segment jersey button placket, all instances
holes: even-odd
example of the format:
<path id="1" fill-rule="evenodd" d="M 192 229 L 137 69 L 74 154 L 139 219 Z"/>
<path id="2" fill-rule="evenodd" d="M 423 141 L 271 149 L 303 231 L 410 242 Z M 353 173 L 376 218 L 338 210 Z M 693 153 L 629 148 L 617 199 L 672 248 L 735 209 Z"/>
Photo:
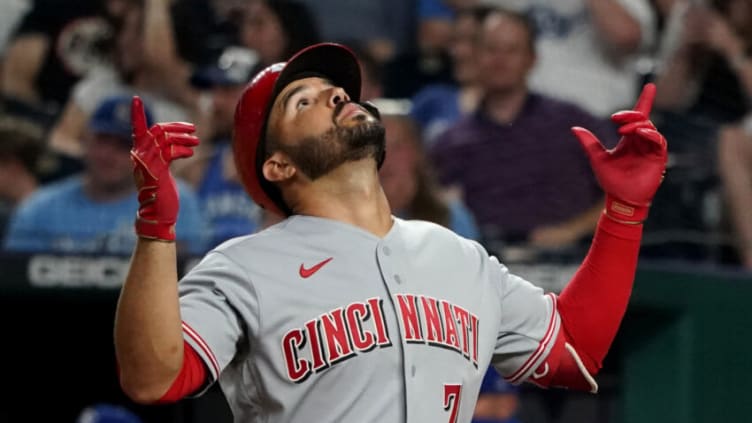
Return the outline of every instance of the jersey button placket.
<path id="1" fill-rule="evenodd" d="M 389 296 L 389 302 L 392 308 L 393 314 L 397 320 L 396 325 L 397 329 L 400 334 L 399 351 L 401 356 L 403 380 L 405 392 L 404 404 L 406 421 L 412 423 L 413 419 L 409 418 L 414 412 L 409 405 L 412 401 L 418 400 L 412 395 L 415 390 L 411 368 L 413 358 L 407 356 L 405 349 L 406 346 L 402 332 L 402 328 L 399 321 L 400 315 L 396 304 L 394 295 L 400 292 L 405 279 L 400 275 L 399 270 L 400 267 L 394 258 L 398 256 L 393 248 L 387 245 L 382 244 L 377 247 L 376 253 L 379 267 L 384 284 Z"/>

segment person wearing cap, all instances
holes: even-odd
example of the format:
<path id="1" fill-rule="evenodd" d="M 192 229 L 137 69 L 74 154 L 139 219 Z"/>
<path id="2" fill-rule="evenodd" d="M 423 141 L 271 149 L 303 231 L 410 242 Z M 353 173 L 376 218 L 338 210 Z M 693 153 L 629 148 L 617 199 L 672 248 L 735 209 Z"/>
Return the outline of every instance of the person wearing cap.
<path id="1" fill-rule="evenodd" d="M 42 127 L 31 121 L 8 116 L 0 116 L 0 239 L 4 238 L 7 226 L 15 208 L 36 191 L 40 184 L 40 170 L 44 152 L 44 135 Z"/>
<path id="2" fill-rule="evenodd" d="M 202 122 L 204 128 L 201 145 L 196 147 L 195 154 L 189 160 L 178 162 L 173 170 L 175 175 L 181 177 L 194 187 L 209 227 L 209 246 L 214 246 L 230 238 L 255 232 L 263 223 L 263 211 L 249 198 L 237 177 L 230 143 L 233 124 L 233 114 L 235 106 L 252 74 L 258 59 L 253 51 L 240 47 L 227 47 L 218 59 L 216 64 L 202 68 L 195 72 L 191 79 L 192 85 L 205 93 L 205 118 Z"/>
<path id="3" fill-rule="evenodd" d="M 491 365 L 510 383 L 532 382 L 538 385 L 597 392 L 596 375 L 613 340 L 627 305 L 637 264 L 643 222 L 666 167 L 666 141 L 648 119 L 656 87 L 648 83 L 634 109 L 615 114 L 623 139 L 609 151 L 585 128 L 572 128 L 609 198 L 595 234 L 591 250 L 577 273 L 560 294 L 548 293 L 512 273 L 479 244 L 431 222 L 395 218 L 379 181 L 378 170 L 385 156 L 385 133 L 376 107 L 360 102 L 360 67 L 353 52 L 340 44 L 324 43 L 306 47 L 287 61 L 266 68 L 249 83 L 236 107 L 233 146 L 240 179 L 256 203 L 283 218 L 281 222 L 255 234 L 231 239 L 212 250 L 179 281 L 175 267 L 175 216 L 180 209 L 168 163 L 190 155 L 197 142 L 194 125 L 173 122 L 147 126 L 139 97 L 132 106 L 134 175 L 142 200 L 136 212 L 135 230 L 139 236 L 119 299 L 114 331 L 120 386 L 128 396 L 139 403 L 163 403 L 201 394 L 218 381 L 237 422 L 261 421 L 272 422 L 470 422 L 485 370 Z"/>
<path id="4" fill-rule="evenodd" d="M 9 251 L 36 253 L 43 252 L 51 253 L 127 255 L 133 248 L 136 238 L 132 229 L 132 209 L 139 203 L 132 179 L 132 164 L 128 153 L 131 143 L 130 106 L 130 96 L 114 96 L 106 99 L 97 107 L 88 123 L 84 146 L 84 170 L 80 173 L 42 187 L 20 204 L 12 217 L 3 247 Z M 182 181 L 178 185 L 180 192 L 181 212 L 177 225 L 180 229 L 179 243 L 181 254 L 198 254 L 204 252 L 204 222 L 195 196 Z M 147 120 L 151 121 L 151 112 L 146 110 Z"/>

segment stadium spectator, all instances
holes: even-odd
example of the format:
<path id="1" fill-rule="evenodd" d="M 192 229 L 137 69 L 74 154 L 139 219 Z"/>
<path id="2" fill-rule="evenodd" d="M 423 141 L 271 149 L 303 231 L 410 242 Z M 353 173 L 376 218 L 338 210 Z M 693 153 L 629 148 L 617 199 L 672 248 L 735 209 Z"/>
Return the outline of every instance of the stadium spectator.
<path id="1" fill-rule="evenodd" d="M 505 381 L 494 368 L 490 367 L 486 372 L 482 381 L 479 395 L 476 405 L 473 419 L 471 423 L 520 423 L 518 416 L 520 408 L 520 388 Z"/>
<path id="2" fill-rule="evenodd" d="M 487 14 L 493 9 L 489 7 L 478 6 L 471 8 L 462 9 L 455 14 L 452 24 L 452 35 L 448 46 L 452 62 L 452 68 L 455 84 L 431 84 L 420 90 L 412 99 L 413 105 L 410 114 L 420 126 L 424 142 L 429 146 L 435 141 L 438 136 L 463 116 L 475 111 L 482 95 L 482 91 L 478 82 L 477 55 L 477 40 L 482 22 Z"/>
<path id="3" fill-rule="evenodd" d="M 467 238 L 478 239 L 479 233 L 472 215 L 462 202 L 458 195 L 454 195 L 441 189 L 435 174 L 426 157 L 418 129 L 412 119 L 402 114 L 381 110 L 383 123 L 386 130 L 386 146 L 388 153 L 380 171 L 381 182 L 394 214 L 400 217 L 427 220 L 440 224 Z"/>
<path id="4" fill-rule="evenodd" d="M 453 84 L 452 63 L 449 52 L 451 39 L 453 34 L 453 21 L 456 11 L 471 7 L 478 3 L 478 0 L 417 0 L 414 5 L 416 18 L 416 42 L 409 48 L 405 49 L 391 60 L 385 63 L 384 93 L 387 98 L 409 98 L 415 96 L 424 86 L 439 84 Z"/>
<path id="5" fill-rule="evenodd" d="M 163 44 L 175 45 L 167 37 L 157 38 L 161 34 L 152 34 L 155 25 L 151 21 L 157 19 L 155 10 L 162 10 L 152 4 L 163 0 L 145 0 L 143 5 L 136 1 L 123 2 L 119 17 L 115 22 L 115 32 L 110 61 L 92 68 L 90 72 L 74 86 L 71 96 L 51 133 L 50 144 L 52 149 L 73 157 L 80 157 L 83 152 L 81 140 L 87 121 L 98 104 L 106 97 L 117 95 L 131 95 L 137 93 L 150 103 L 157 121 L 191 121 L 195 97 L 182 90 L 189 76 L 187 67 L 183 67 L 175 52 L 176 59 L 160 67 L 154 65 L 154 56 L 159 54 Z M 171 20 L 166 19 L 169 25 L 164 32 L 172 36 Z"/>
<path id="6" fill-rule="evenodd" d="M 38 165 L 44 150 L 43 130 L 33 123 L 10 117 L 0 117 L 0 240 L 4 237 L 6 227 L 9 219 L 16 207 L 36 190 L 39 184 L 38 177 Z"/>
<path id="7" fill-rule="evenodd" d="M 297 0 L 309 8 L 323 39 L 327 41 L 341 42 L 347 44 L 361 44 L 379 63 L 384 63 L 397 55 L 412 49 L 415 42 L 415 23 L 414 18 L 415 0 L 351 0 L 347 1 L 335 0 Z"/>
<path id="8" fill-rule="evenodd" d="M 242 44 L 258 53 L 259 61 L 254 73 L 274 63 L 285 61 L 294 53 L 306 46 L 318 42 L 320 38 L 320 32 L 312 12 L 306 4 L 292 0 L 248 0 L 245 12 L 245 16 L 241 29 L 241 40 Z M 317 8 L 322 7 L 317 4 Z"/>
<path id="9" fill-rule="evenodd" d="M 683 0 L 662 3 L 665 25 L 655 78 L 657 87 L 655 123 L 666 137 L 678 140 L 671 149 L 667 175 L 661 190 L 654 198 L 650 221 L 646 223 L 643 256 L 659 260 L 684 260 L 718 262 L 744 262 L 744 239 L 752 235 L 745 235 L 748 213 L 739 211 L 747 195 L 745 186 L 748 173 L 742 144 L 736 139 L 744 133 L 739 126 L 749 111 L 750 75 L 746 60 L 749 47 L 750 16 L 747 2 L 731 0 L 713 1 L 705 5 Z M 724 189 L 730 207 L 731 227 L 725 221 L 722 197 Z M 731 240 L 738 233 L 740 259 L 735 258 Z M 726 182 L 719 184 L 719 176 Z"/>
<path id="10" fill-rule="evenodd" d="M 142 423 L 142 420 L 134 413 L 124 407 L 112 404 L 104 403 L 97 403 L 83 409 L 77 418 L 76 423 Z"/>
<path id="11" fill-rule="evenodd" d="M 570 1 L 552 0 L 482 0 L 482 2 L 510 8 L 527 14 L 534 23 L 536 30 L 536 46 L 538 61 L 530 76 L 530 87 L 537 92 L 574 103 L 598 117 L 607 118 L 614 112 L 630 104 L 638 94 L 642 81 L 638 66 L 639 60 L 655 43 L 655 17 L 649 0 L 574 0 Z"/>
<path id="12" fill-rule="evenodd" d="M 748 270 L 752 270 L 752 219 L 749 212 L 752 208 L 752 124 L 749 120 L 744 124 L 724 127 L 719 133 L 718 144 L 719 172 L 725 197 L 728 214 L 730 218 L 730 228 L 733 235 L 734 256 L 729 260 L 733 263 L 739 264 Z"/>
<path id="13" fill-rule="evenodd" d="M 137 66 L 142 82 L 135 86 L 140 91 L 154 94 L 152 100 L 167 99 L 172 101 L 171 110 L 182 112 L 183 116 L 161 117 L 161 107 L 154 110 L 158 121 L 187 121 L 185 114 L 190 113 L 192 122 L 196 122 L 197 134 L 201 140 L 212 136 L 210 109 L 211 100 L 189 83 L 195 67 L 181 57 L 178 35 L 175 31 L 176 24 L 170 10 L 171 0 L 144 0 L 141 20 L 133 19 L 135 24 L 144 23 L 141 32 L 130 30 L 130 37 L 142 37 L 131 42 L 143 46 L 143 53 L 130 58 L 124 63 Z M 286 60 L 292 52 L 318 40 L 318 33 L 313 20 L 305 6 L 297 2 L 285 0 L 250 0 L 242 5 L 243 17 L 239 25 L 238 44 L 255 52 L 256 64 L 251 73 L 254 74 L 265 66 Z M 238 11 L 241 5 L 231 4 L 219 8 L 230 8 L 223 13 Z M 209 65 L 216 63 L 215 57 Z M 122 36 L 127 39 L 127 33 Z"/>
<path id="14" fill-rule="evenodd" d="M 252 51 L 239 47 L 228 47 L 220 57 L 215 65 L 200 69 L 192 78 L 193 85 L 198 89 L 208 92 L 208 118 L 203 122 L 206 126 L 201 143 L 195 150 L 196 154 L 188 160 L 179 162 L 174 171 L 195 188 L 205 216 L 209 225 L 209 246 L 212 247 L 232 237 L 249 234 L 258 229 L 263 222 L 263 210 L 251 200 L 238 179 L 232 154 L 231 138 L 235 108 L 245 86 L 252 76 L 253 70 L 257 62 L 257 57 Z"/>
<path id="15" fill-rule="evenodd" d="M 739 73 L 746 59 L 747 42 L 750 19 L 744 11 L 733 14 L 732 5 L 742 5 L 734 7 L 746 7 L 746 1 L 729 0 L 719 1 L 715 7 L 697 5 L 681 0 L 676 0 L 671 10 L 669 20 L 678 20 L 677 24 L 667 28 L 668 33 L 663 35 L 665 41 L 662 52 L 665 56 L 660 58 L 660 64 L 655 80 L 658 89 L 655 106 L 661 110 L 685 115 L 691 119 L 703 120 L 715 124 L 725 124 L 739 121 L 748 110 L 745 86 L 752 86 L 751 82 L 744 79 L 745 73 Z"/>
<path id="16" fill-rule="evenodd" d="M 535 62 L 535 55 L 532 28 L 525 16 L 515 12 L 497 10 L 486 16 L 479 40 L 479 75 L 485 95 L 478 110 L 460 121 L 444 133 L 432 146 L 431 155 L 438 169 L 442 183 L 460 185 L 464 194 L 464 200 L 476 217 L 485 240 L 490 242 L 523 243 L 550 249 L 569 247 L 590 236 L 601 212 L 603 195 L 576 140 L 569 131 L 572 126 L 590 127 L 609 146 L 615 145 L 616 136 L 610 124 L 589 114 L 575 105 L 550 98 L 530 91 L 525 81 Z"/>
<path id="17" fill-rule="evenodd" d="M 246 0 L 184 0 L 174 1 L 170 0 L 168 5 L 172 22 L 172 28 L 175 35 L 175 46 L 178 56 L 195 67 L 205 66 L 214 62 L 226 47 L 239 44 L 239 29 L 242 22 Z"/>
<path id="18" fill-rule="evenodd" d="M 130 118 L 131 96 L 120 96 L 107 99 L 98 106 L 88 124 L 88 135 L 84 138 L 85 152 L 84 157 L 85 169 L 82 173 L 40 188 L 19 205 L 11 219 L 4 246 L 7 251 L 30 252 L 78 253 L 130 255 L 137 239 L 133 230 L 134 210 L 138 208 L 137 193 L 134 187 L 131 160 L 129 152 L 132 145 Z M 197 254 L 204 251 L 204 222 L 195 196 L 185 184 L 178 182 L 180 190 L 180 215 L 176 225 L 177 229 L 179 250 L 182 254 Z M 148 121 L 152 119 L 149 112 Z"/>
<path id="19" fill-rule="evenodd" d="M 752 60 L 749 56 L 752 52 L 752 3 L 741 0 L 717 1 L 718 14 L 712 14 L 706 33 L 710 47 L 725 59 L 739 84 L 741 93 L 746 102 L 746 116 L 740 121 L 725 125 L 720 130 L 717 142 L 719 162 L 718 166 L 726 201 L 727 211 L 731 220 L 731 233 L 735 235 L 735 260 L 747 269 L 752 271 L 752 220 L 748 212 L 752 206 L 752 115 L 749 108 L 749 100 L 752 96 Z"/>
<path id="20" fill-rule="evenodd" d="M 458 11 L 474 8 L 482 4 L 480 0 L 417 0 L 417 43 L 420 49 L 439 50 L 448 50 L 454 33 L 454 22 Z"/>
<path id="21" fill-rule="evenodd" d="M 454 13 L 453 9 L 444 0 L 417 0 L 417 9 L 416 13 L 417 21 L 417 45 L 424 49 L 437 50 L 448 49 L 451 38 L 452 38 Z"/>
<path id="22" fill-rule="evenodd" d="M 29 0 L 6 0 L 0 4 L 0 81 L 2 81 L 3 67 L 7 48 L 9 44 L 10 38 L 23 17 L 30 6 Z"/>
<path id="23" fill-rule="evenodd" d="M 6 53 L 5 70 L 3 74 L 2 91 L 4 96 L 32 108 L 50 108 L 56 112 L 66 101 L 71 88 L 91 67 L 104 61 L 107 43 L 111 28 L 105 17 L 108 5 L 116 1 L 84 0 L 71 2 L 66 0 L 34 0 L 12 37 Z"/>

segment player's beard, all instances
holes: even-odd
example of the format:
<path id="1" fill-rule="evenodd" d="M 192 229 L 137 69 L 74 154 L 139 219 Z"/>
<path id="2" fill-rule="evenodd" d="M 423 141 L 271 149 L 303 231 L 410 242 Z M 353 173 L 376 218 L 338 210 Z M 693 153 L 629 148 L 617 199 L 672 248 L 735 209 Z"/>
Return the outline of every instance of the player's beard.
<path id="1" fill-rule="evenodd" d="M 383 156 L 385 147 L 385 129 L 379 120 L 368 120 L 365 115 L 360 115 L 362 122 L 352 127 L 337 126 L 320 135 L 305 138 L 295 145 L 278 145 L 279 150 L 287 154 L 301 171 L 312 180 L 320 178 L 345 163 L 364 159 L 370 157 L 377 161 Z"/>

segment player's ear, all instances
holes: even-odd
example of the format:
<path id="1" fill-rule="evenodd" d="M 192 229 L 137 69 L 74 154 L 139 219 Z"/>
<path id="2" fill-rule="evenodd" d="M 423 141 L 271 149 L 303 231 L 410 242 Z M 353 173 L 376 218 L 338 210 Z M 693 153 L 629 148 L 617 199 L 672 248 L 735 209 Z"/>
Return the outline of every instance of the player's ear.
<path id="1" fill-rule="evenodd" d="M 295 174 L 297 169 L 292 163 L 287 155 L 278 151 L 272 154 L 264 163 L 262 169 L 263 174 L 266 179 L 272 182 L 282 182 L 291 179 Z"/>

